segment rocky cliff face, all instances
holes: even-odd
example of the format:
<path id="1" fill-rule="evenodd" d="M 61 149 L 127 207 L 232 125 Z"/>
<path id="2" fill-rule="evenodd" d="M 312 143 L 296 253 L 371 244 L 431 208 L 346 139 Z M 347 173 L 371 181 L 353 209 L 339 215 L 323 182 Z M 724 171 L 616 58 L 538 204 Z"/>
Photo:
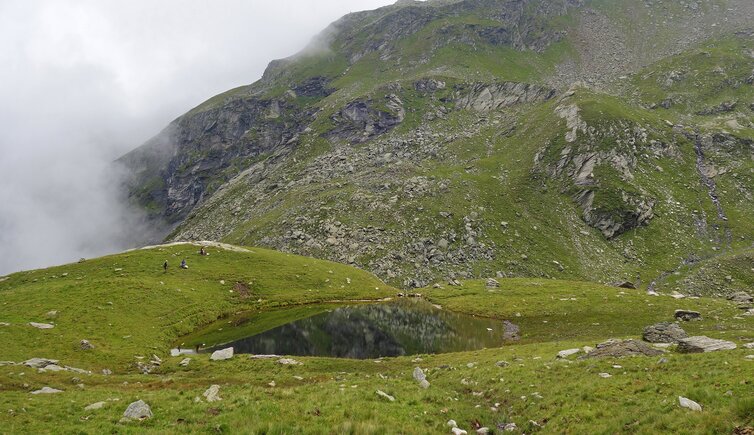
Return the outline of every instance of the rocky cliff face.
<path id="1" fill-rule="evenodd" d="M 266 246 L 356 264 L 394 283 L 409 286 L 473 276 L 557 276 L 609 281 L 623 279 L 653 281 L 689 258 L 703 258 L 753 242 L 754 227 L 741 217 L 753 210 L 751 144 L 754 137 L 752 67 L 753 40 L 745 17 L 754 15 L 754 4 L 747 1 L 626 1 L 462 0 L 458 1 L 402 2 L 385 8 L 348 15 L 331 26 L 303 53 L 271 64 L 261 81 L 214 97 L 172 123 L 158 137 L 120 159 L 133 173 L 128 185 L 132 199 L 175 228 L 169 239 L 213 239 Z"/>

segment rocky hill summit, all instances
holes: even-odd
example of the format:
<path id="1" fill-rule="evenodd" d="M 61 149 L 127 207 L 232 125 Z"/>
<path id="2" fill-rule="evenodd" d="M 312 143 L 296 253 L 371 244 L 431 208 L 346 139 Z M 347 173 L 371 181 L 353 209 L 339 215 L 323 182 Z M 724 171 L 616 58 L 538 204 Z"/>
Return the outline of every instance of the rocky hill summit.
<path id="1" fill-rule="evenodd" d="M 748 0 L 460 0 L 423 2 L 403 1 L 384 8 L 347 15 L 320 34 L 307 49 L 290 58 L 272 62 L 260 81 L 211 98 L 175 121 L 154 138 L 119 160 L 132 174 L 126 184 L 133 202 L 149 211 L 154 224 L 171 227 L 167 240 L 211 240 L 262 246 L 357 265 L 396 285 L 419 288 L 439 281 L 452 284 L 462 278 L 532 276 L 612 282 L 627 281 L 653 288 L 682 284 L 712 292 L 676 275 L 723 255 L 736 256 L 754 245 L 754 114 L 754 3 Z"/>

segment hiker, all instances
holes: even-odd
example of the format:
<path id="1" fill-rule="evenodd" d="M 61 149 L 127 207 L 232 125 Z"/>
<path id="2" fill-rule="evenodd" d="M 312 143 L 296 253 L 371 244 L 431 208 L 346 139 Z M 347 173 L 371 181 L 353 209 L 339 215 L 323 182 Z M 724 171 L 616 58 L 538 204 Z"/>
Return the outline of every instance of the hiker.
<path id="1" fill-rule="evenodd" d="M 200 253 L 201 256 L 205 256 L 207 255 L 204 247 L 202 246 L 199 253 Z"/>
<path id="2" fill-rule="evenodd" d="M 188 269 L 188 267 L 185 259 L 183 259 L 180 266 L 183 269 Z"/>
<path id="3" fill-rule="evenodd" d="M 167 272 L 168 266 L 168 262 L 169 261 L 165 260 L 163 266 L 164 272 Z"/>

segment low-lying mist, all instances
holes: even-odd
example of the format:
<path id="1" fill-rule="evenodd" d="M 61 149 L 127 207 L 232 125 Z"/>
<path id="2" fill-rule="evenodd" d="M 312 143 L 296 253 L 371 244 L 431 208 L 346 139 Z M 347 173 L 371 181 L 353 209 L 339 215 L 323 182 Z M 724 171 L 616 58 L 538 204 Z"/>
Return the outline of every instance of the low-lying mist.
<path id="1" fill-rule="evenodd" d="M 5 0 L 0 3 L 0 203 L 0 275 L 24 269 L 43 267 L 114 252 L 149 241 L 152 236 L 137 212 L 130 210 L 118 188 L 119 175 L 112 162 L 165 127 L 170 121 L 212 95 L 257 80 L 270 60 L 289 56 L 307 45 L 310 38 L 345 13 L 387 5 L 391 0 L 294 0 L 283 2 L 228 0 L 206 2 L 197 0 L 133 1 L 83 0 Z"/>

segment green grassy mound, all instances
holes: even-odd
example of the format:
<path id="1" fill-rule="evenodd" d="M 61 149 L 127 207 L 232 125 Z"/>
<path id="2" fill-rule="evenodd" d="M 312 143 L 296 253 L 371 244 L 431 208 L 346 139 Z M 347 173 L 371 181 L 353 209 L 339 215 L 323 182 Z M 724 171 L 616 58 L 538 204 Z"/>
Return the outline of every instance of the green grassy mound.
<path id="1" fill-rule="evenodd" d="M 754 352 L 740 346 L 754 340 L 754 318 L 742 316 L 731 302 L 708 298 L 676 300 L 666 295 L 650 297 L 643 292 L 578 282 L 526 279 L 501 280 L 500 288 L 487 289 L 482 281 L 467 281 L 461 286 L 421 289 L 426 299 L 449 310 L 515 322 L 521 329 L 521 342 L 501 348 L 459 353 L 364 360 L 295 357 L 303 365 L 285 366 L 273 360 L 252 360 L 241 354 L 228 361 L 210 361 L 208 354 L 194 355 L 187 368 L 178 364 L 185 356 L 169 357 L 169 348 L 181 337 L 221 317 L 244 311 L 258 311 L 260 322 L 280 323 L 274 312 L 299 307 L 303 315 L 309 303 L 383 298 L 397 293 L 367 273 L 346 266 L 254 248 L 248 252 L 209 248 L 211 256 L 198 257 L 197 246 L 185 244 L 140 250 L 55 268 L 14 274 L 0 283 L 0 321 L 11 325 L 0 327 L 3 360 L 20 361 L 34 357 L 59 359 L 61 365 L 79 367 L 94 373 L 48 372 L 17 365 L 0 366 L 0 432 L 7 433 L 450 433 L 446 422 L 452 419 L 471 433 L 476 424 L 501 432 L 496 426 L 515 422 L 519 433 L 731 433 L 734 428 L 754 425 L 754 403 L 751 399 L 754 362 L 745 358 Z M 644 325 L 671 319 L 676 308 L 700 310 L 704 320 L 682 324 L 690 335 L 700 334 L 737 342 L 738 350 L 686 356 L 672 351 L 663 356 L 616 359 L 555 359 L 558 350 L 593 345 L 609 338 L 638 338 Z M 140 398 L 150 405 L 155 417 L 141 422 L 119 422 L 128 404 Z M 154 353 L 163 363 L 148 375 L 140 374 L 135 363 L 148 361 Z M 416 365 L 424 369 L 431 386 L 422 390 L 411 376 Z M 687 397 L 702 404 L 703 412 L 693 412 L 678 406 L 678 396 Z M 212 384 L 219 385 L 221 401 L 196 400 Z M 57 395 L 30 395 L 44 385 L 64 391 Z M 54 323 L 54 329 L 38 330 L 26 324 L 31 321 Z M 86 351 L 78 350 L 80 339 L 88 339 L 96 348 Z M 87 404 L 106 402 L 101 410 L 84 410 Z M 378 389 L 396 398 L 394 403 L 375 394 Z M 183 257 L 188 258 L 189 270 L 175 267 Z M 172 266 L 164 274 L 161 267 L 166 258 Z M 104 367 L 114 371 L 110 376 L 99 374 Z M 45 314 L 58 310 L 51 320 Z"/>

